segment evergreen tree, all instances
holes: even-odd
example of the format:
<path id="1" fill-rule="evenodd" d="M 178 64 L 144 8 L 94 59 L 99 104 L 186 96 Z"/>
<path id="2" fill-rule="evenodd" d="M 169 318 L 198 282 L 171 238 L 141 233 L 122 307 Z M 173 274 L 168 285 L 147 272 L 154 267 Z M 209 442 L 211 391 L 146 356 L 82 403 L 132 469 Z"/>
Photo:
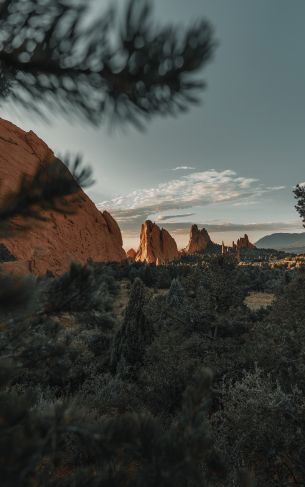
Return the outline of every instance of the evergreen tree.
<path id="1" fill-rule="evenodd" d="M 170 289 L 169 289 L 166 300 L 166 304 L 171 308 L 175 308 L 180 306 L 183 304 L 185 296 L 185 291 L 178 278 L 174 278 L 171 283 Z"/>
<path id="2" fill-rule="evenodd" d="M 303 184 L 298 184 L 294 190 L 294 193 L 295 197 L 298 201 L 297 200 L 297 204 L 295 207 L 300 215 L 305 227 L 305 185 Z"/>
<path id="3" fill-rule="evenodd" d="M 72 114 L 83 117 L 90 124 L 100 124 L 109 114 L 111 121 L 132 123 L 141 128 L 143 120 L 148 120 L 154 115 L 175 115 L 186 111 L 189 105 L 198 102 L 197 93 L 205 87 L 205 83 L 196 77 L 197 72 L 212 58 L 215 46 L 213 30 L 209 23 L 204 20 L 197 22 L 184 31 L 171 25 L 160 27 L 153 22 L 151 12 L 152 2 L 145 0 L 128 0 L 123 18 L 118 22 L 116 11 L 112 6 L 102 15 L 95 15 L 94 22 L 86 22 L 89 1 L 69 2 L 61 0 L 0 0 L 0 98 L 6 97 L 10 87 L 10 97 L 17 104 L 47 116 L 54 110 L 60 111 L 70 118 Z"/>
<path id="4" fill-rule="evenodd" d="M 114 340 L 111 360 L 113 369 L 116 370 L 119 363 L 123 360 L 126 365 L 134 365 L 141 362 L 144 354 L 145 348 L 152 340 L 153 331 L 151 326 L 146 318 L 144 314 L 145 294 L 145 288 L 143 282 L 138 278 L 136 278 L 132 286 L 129 301 L 125 313 L 123 324 L 116 335 Z"/>

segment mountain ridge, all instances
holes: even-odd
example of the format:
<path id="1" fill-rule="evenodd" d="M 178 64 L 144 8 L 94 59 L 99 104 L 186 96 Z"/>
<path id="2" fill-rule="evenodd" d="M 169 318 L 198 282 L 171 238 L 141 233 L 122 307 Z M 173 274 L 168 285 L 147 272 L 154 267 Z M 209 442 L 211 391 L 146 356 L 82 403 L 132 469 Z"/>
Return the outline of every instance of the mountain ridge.
<path id="1" fill-rule="evenodd" d="M 281 232 L 277 232 L 272 234 L 265 236 L 258 240 L 255 245 L 259 248 L 263 248 L 287 251 L 298 253 L 305 253 L 305 232 L 295 233 Z"/>

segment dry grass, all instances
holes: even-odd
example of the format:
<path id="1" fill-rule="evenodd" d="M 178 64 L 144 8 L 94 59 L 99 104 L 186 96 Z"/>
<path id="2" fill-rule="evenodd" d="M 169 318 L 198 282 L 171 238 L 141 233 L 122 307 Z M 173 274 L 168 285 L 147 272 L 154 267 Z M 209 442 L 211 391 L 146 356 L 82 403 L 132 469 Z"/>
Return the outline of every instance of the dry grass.
<path id="1" fill-rule="evenodd" d="M 272 305 L 275 299 L 275 295 L 271 293 L 257 292 L 252 292 L 245 298 L 245 303 L 251 311 L 256 311 L 262 308 L 266 308 L 271 305 Z"/>

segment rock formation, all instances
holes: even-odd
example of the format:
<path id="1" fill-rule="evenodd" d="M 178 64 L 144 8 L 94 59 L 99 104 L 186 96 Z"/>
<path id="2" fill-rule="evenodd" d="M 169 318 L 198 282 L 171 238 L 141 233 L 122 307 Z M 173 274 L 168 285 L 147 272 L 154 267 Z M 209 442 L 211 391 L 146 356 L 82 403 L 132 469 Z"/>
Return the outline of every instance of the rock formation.
<path id="1" fill-rule="evenodd" d="M 246 248 L 247 249 L 251 249 L 256 248 L 255 245 L 250 242 L 247 234 L 245 234 L 244 237 L 239 238 L 237 241 L 237 243 L 233 242 L 233 246 L 232 244 L 233 250 L 234 250 Z"/>
<path id="2" fill-rule="evenodd" d="M 224 241 L 222 241 L 221 251 L 222 255 L 227 255 L 229 254 L 229 250 L 227 246 L 224 243 Z"/>
<path id="3" fill-rule="evenodd" d="M 129 260 L 134 261 L 136 258 L 137 252 L 132 248 L 127 251 L 127 255 L 128 259 L 131 259 Z"/>
<path id="4" fill-rule="evenodd" d="M 136 255 L 136 261 L 146 262 L 152 264 L 161 264 L 173 261 L 179 257 L 179 254 L 176 242 L 166 229 L 160 228 L 149 220 L 148 220 L 142 225 L 140 237 L 140 246 Z"/>
<path id="5" fill-rule="evenodd" d="M 185 252 L 188 254 L 193 254 L 197 252 L 202 252 L 206 250 L 212 243 L 212 242 L 208 233 L 206 229 L 199 230 L 197 225 L 195 224 L 191 226 L 189 237 L 189 242 L 186 248 L 185 247 Z"/>
<path id="6" fill-rule="evenodd" d="M 84 264 L 89 259 L 96 261 L 120 261 L 126 259 L 126 254 L 122 247 L 122 236 L 118 225 L 108 212 L 101 213 L 85 193 L 80 188 L 77 201 L 77 210 L 73 213 L 64 214 L 51 211 L 44 211 L 43 216 L 47 221 L 32 221 L 28 230 L 18 232 L 11 236 L 0 235 L 0 243 L 4 244 L 10 253 L 16 258 L 16 262 L 10 262 L 3 266 L 10 270 L 23 273 L 27 270 L 36 274 L 41 275 L 48 271 L 59 274 L 67 270 L 72 260 Z M 47 145 L 32 132 L 25 132 L 11 123 L 0 118 L 0 169 L 1 191 L 2 195 L 12 191 L 16 191 L 19 186 L 22 175 L 33 176 L 40 164 L 50 164 L 54 159 L 54 155 Z M 13 219 L 17 225 L 23 223 L 22 217 Z"/>

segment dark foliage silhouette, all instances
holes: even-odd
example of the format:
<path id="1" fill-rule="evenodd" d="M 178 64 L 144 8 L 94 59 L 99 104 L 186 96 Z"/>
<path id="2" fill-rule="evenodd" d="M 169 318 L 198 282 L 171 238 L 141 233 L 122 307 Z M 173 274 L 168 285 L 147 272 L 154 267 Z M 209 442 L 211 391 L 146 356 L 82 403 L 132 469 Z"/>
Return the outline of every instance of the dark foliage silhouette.
<path id="1" fill-rule="evenodd" d="M 107 304 L 109 300 L 108 296 L 110 292 L 110 286 L 106 276 L 94 271 L 94 269 L 90 264 L 86 266 L 82 266 L 76 263 L 72 263 L 69 271 L 62 275 L 51 280 L 46 290 L 47 298 L 47 302 L 45 310 L 49 313 L 63 312 L 68 311 L 78 312 L 87 311 L 106 311 L 111 307 Z M 111 288 L 112 293 L 116 288 L 113 284 Z"/>
<path id="2" fill-rule="evenodd" d="M 145 297 L 145 288 L 141 280 L 138 277 L 134 282 L 131 289 L 129 301 L 125 313 L 124 321 L 115 338 L 114 341 L 112 353 L 112 366 L 115 370 L 119 367 L 127 367 L 141 363 L 146 346 L 152 341 L 153 330 L 144 313 Z"/>
<path id="3" fill-rule="evenodd" d="M 151 2 L 144 0 L 128 0 L 124 17 L 119 24 L 115 10 L 111 8 L 88 26 L 85 21 L 88 5 L 85 1 L 77 5 L 63 0 L 0 0 L 0 64 L 1 70 L 0 87 L 2 96 L 6 96 L 10 85 L 10 95 L 14 102 L 45 115 L 56 109 L 66 113 L 70 120 L 72 112 L 94 124 L 100 124 L 107 114 L 113 121 L 130 122 L 140 127 L 142 121 L 156 114 L 175 115 L 186 110 L 189 104 L 198 103 L 198 93 L 204 88 L 204 82 L 197 79 L 196 74 L 211 59 L 215 46 L 213 31 L 208 21 L 200 21 L 183 31 L 171 25 L 160 27 L 152 22 Z M 115 43 L 111 37 L 115 32 Z"/>
<path id="4" fill-rule="evenodd" d="M 285 270 L 276 274 L 279 282 L 277 302 L 270 308 L 255 314 L 243 305 L 245 290 L 255 289 L 257 279 L 248 267 L 238 268 L 229 258 L 227 263 L 217 257 L 199 256 L 195 266 L 178 264 L 152 268 L 150 289 L 133 275 L 146 271 L 143 264 L 91 264 L 85 267 L 73 265 L 70 272 L 58 278 L 48 276 L 34 281 L 32 295 L 36 297 L 29 313 L 18 314 L 17 308 L 10 309 L 10 320 L 3 320 L 5 309 L 1 306 L 2 315 L 0 341 L 2 390 L 0 399 L 1 421 L 1 478 L 4 486 L 40 484 L 48 486 L 117 485 L 184 486 L 211 485 L 219 487 L 256 485 L 282 487 L 301 485 L 305 475 L 302 458 L 304 447 L 304 365 L 302 345 L 304 341 L 304 273 Z M 115 305 L 122 279 L 133 283 L 122 324 L 118 317 Z M 169 294 L 154 287 L 165 275 L 169 283 L 175 274 Z M 265 290 L 273 270 L 262 269 L 261 290 Z M 234 287 L 233 299 L 226 293 L 230 278 Z M 216 287 L 219 293 L 217 302 L 214 295 Z M 61 297 L 65 293 L 67 302 Z"/>
<path id="5" fill-rule="evenodd" d="M 296 208 L 305 226 L 305 185 L 300 185 L 298 184 L 294 190 L 294 193 L 295 197 L 298 201 L 297 203 Z"/>

